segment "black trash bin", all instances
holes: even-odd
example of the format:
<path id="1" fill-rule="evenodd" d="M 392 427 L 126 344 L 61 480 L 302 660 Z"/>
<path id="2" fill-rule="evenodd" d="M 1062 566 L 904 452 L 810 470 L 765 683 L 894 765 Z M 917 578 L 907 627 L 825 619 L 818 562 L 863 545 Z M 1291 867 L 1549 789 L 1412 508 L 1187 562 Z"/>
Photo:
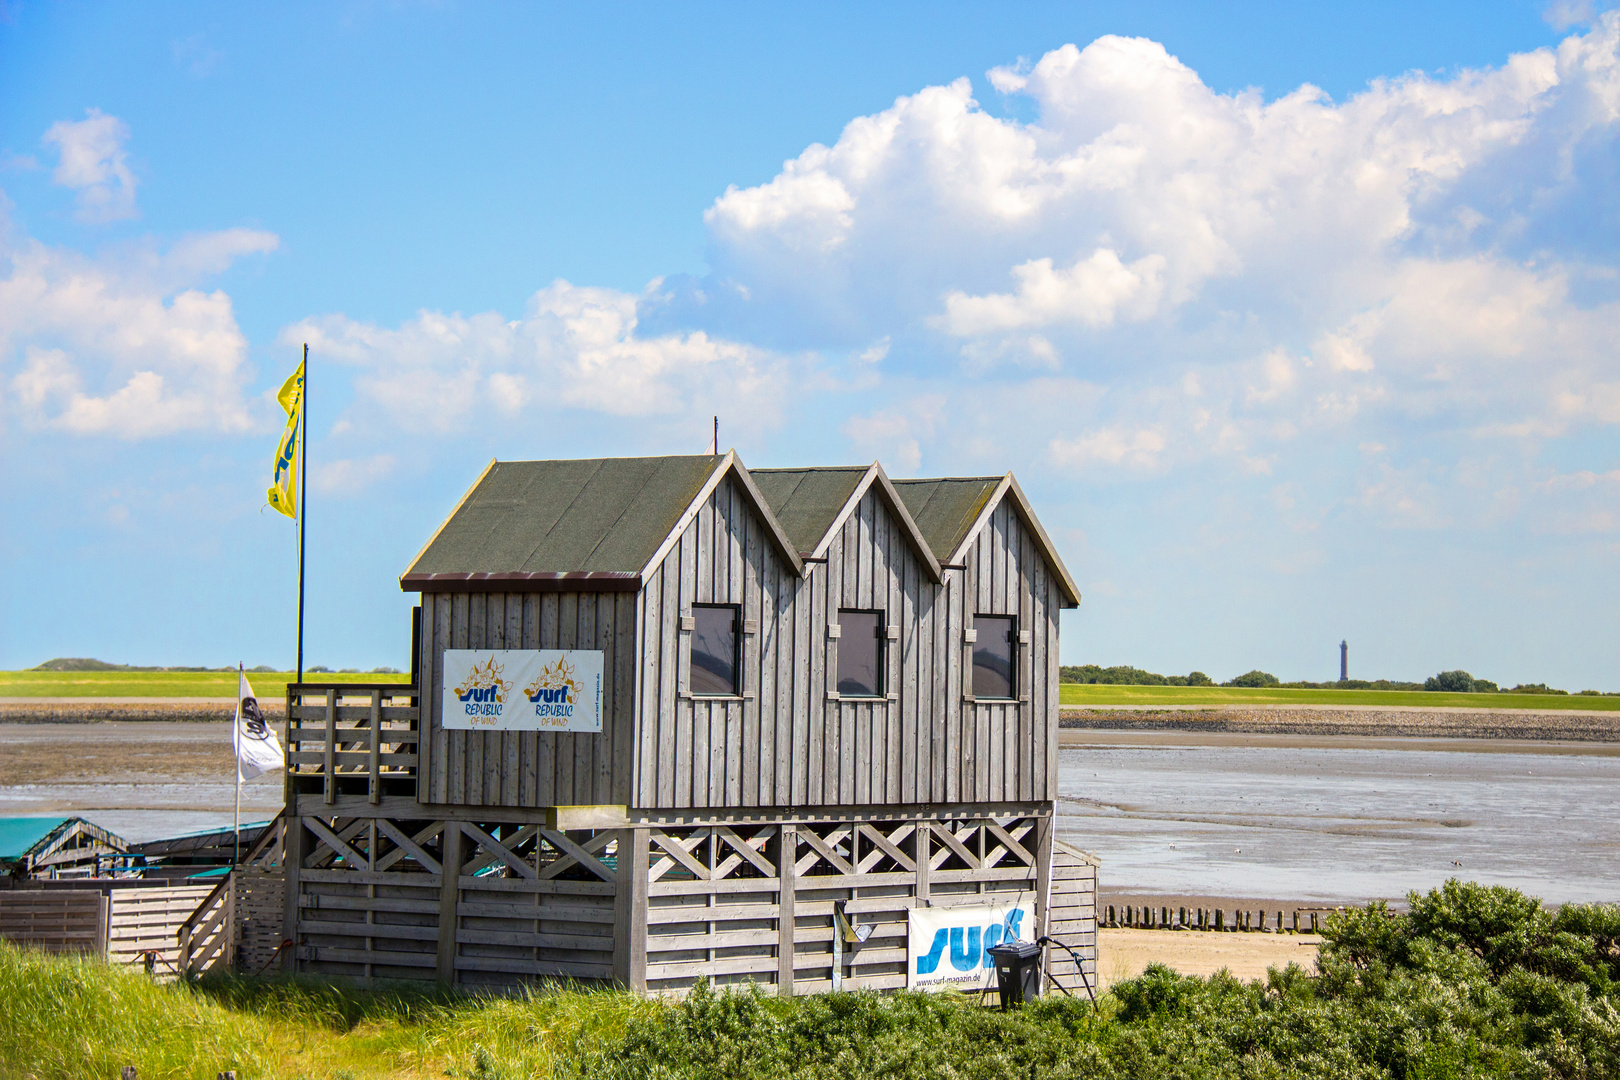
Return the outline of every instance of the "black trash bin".
<path id="1" fill-rule="evenodd" d="M 1001 1006 L 1006 1009 L 1040 997 L 1040 963 L 1041 947 L 1033 943 L 1014 941 L 993 946 L 987 952 L 995 962 Z"/>

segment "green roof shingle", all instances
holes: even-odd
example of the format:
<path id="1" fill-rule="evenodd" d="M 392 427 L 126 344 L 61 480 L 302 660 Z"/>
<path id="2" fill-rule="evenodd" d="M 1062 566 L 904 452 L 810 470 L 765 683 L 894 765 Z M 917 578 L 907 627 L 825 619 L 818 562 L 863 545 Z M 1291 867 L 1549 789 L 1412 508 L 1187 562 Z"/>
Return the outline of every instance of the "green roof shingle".
<path id="1" fill-rule="evenodd" d="M 771 469 L 751 470 L 751 476 L 786 533 L 801 554 L 810 554 L 823 539 L 838 513 L 845 506 L 870 466 L 799 469 Z"/>
<path id="2" fill-rule="evenodd" d="M 715 455 L 493 463 L 405 573 L 406 580 L 428 575 L 568 573 L 637 574 L 645 567 L 722 459 Z"/>
<path id="3" fill-rule="evenodd" d="M 941 563 L 949 559 L 967 536 L 970 529 L 1002 481 L 1001 477 L 978 478 L 900 479 L 892 481 L 926 541 Z"/>

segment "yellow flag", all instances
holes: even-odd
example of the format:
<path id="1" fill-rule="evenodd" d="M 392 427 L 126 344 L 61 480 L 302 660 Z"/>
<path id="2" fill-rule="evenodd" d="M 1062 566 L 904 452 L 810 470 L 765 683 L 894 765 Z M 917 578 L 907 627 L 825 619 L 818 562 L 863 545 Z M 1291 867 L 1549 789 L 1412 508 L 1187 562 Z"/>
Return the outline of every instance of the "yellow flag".
<path id="1" fill-rule="evenodd" d="M 286 427 L 278 444 L 274 465 L 273 482 L 267 491 L 267 500 L 271 507 L 289 517 L 296 517 L 298 488 L 301 481 L 298 470 L 298 446 L 304 391 L 305 368 L 302 361 L 294 374 L 287 379 L 278 393 L 277 399 L 288 416 Z"/>

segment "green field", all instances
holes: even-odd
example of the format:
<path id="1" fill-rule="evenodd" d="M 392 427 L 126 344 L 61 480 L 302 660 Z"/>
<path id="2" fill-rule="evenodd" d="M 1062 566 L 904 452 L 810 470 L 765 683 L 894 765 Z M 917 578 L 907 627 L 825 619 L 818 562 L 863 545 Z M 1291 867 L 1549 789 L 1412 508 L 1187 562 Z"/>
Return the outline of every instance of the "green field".
<path id="1" fill-rule="evenodd" d="M 0 673 L 0 697 L 70 698 L 75 697 L 235 698 L 237 686 L 236 672 L 64 672 L 10 671 Z M 306 682 L 383 683 L 400 684 L 409 683 L 409 674 L 332 673 L 306 673 Z M 284 698 L 286 684 L 295 681 L 295 673 L 250 673 L 247 677 L 256 695 L 262 699 Z"/>
<path id="2" fill-rule="evenodd" d="M 1067 706 L 1104 707 L 1114 705 L 1148 706 L 1233 705 L 1312 705 L 1454 707 L 1535 710 L 1597 710 L 1620 711 L 1620 697 L 1499 693 L 1451 693 L 1415 691 L 1098 685 L 1066 683 L 1060 685 L 1060 704 Z"/>
<path id="3" fill-rule="evenodd" d="M 1097 685 L 1064 683 L 1060 688 L 1063 706 L 1288 705 L 1295 704 L 1488 708 L 1532 710 L 1593 710 L 1620 711 L 1620 697 L 1403 691 Z M 236 678 L 233 672 L 59 672 L 15 671 L 0 673 L 0 697 L 83 697 L 230 698 L 235 696 Z M 406 684 L 410 680 L 407 674 L 306 673 L 306 681 Z M 294 674 L 286 673 L 249 673 L 249 681 L 260 698 L 280 698 Z"/>

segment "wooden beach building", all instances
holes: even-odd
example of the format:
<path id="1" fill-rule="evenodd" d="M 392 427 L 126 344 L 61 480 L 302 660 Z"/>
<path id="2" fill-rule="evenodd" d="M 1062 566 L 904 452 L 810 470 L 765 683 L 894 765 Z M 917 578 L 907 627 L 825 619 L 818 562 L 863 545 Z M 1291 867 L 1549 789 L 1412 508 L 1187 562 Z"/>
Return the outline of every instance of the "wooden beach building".
<path id="1" fill-rule="evenodd" d="M 290 686 L 284 897 L 290 965 L 298 970 L 374 978 L 432 978 L 467 987 L 564 977 L 616 981 L 637 990 L 678 993 L 699 980 L 773 984 L 782 992 L 901 987 L 920 978 L 914 937 L 921 919 L 1026 904 L 1025 938 L 1049 935 L 1073 946 L 1094 986 L 1096 861 L 1055 841 L 1060 610 L 1080 603 L 1075 585 L 1013 476 L 892 481 L 880 467 L 747 470 L 734 453 L 708 456 L 491 463 L 401 578 L 402 589 L 419 592 L 412 687 Z M 938 931 L 959 953 L 1012 935 L 1016 914 L 998 928 Z M 1080 993 L 1072 955 L 1053 949 L 1048 970 Z"/>

